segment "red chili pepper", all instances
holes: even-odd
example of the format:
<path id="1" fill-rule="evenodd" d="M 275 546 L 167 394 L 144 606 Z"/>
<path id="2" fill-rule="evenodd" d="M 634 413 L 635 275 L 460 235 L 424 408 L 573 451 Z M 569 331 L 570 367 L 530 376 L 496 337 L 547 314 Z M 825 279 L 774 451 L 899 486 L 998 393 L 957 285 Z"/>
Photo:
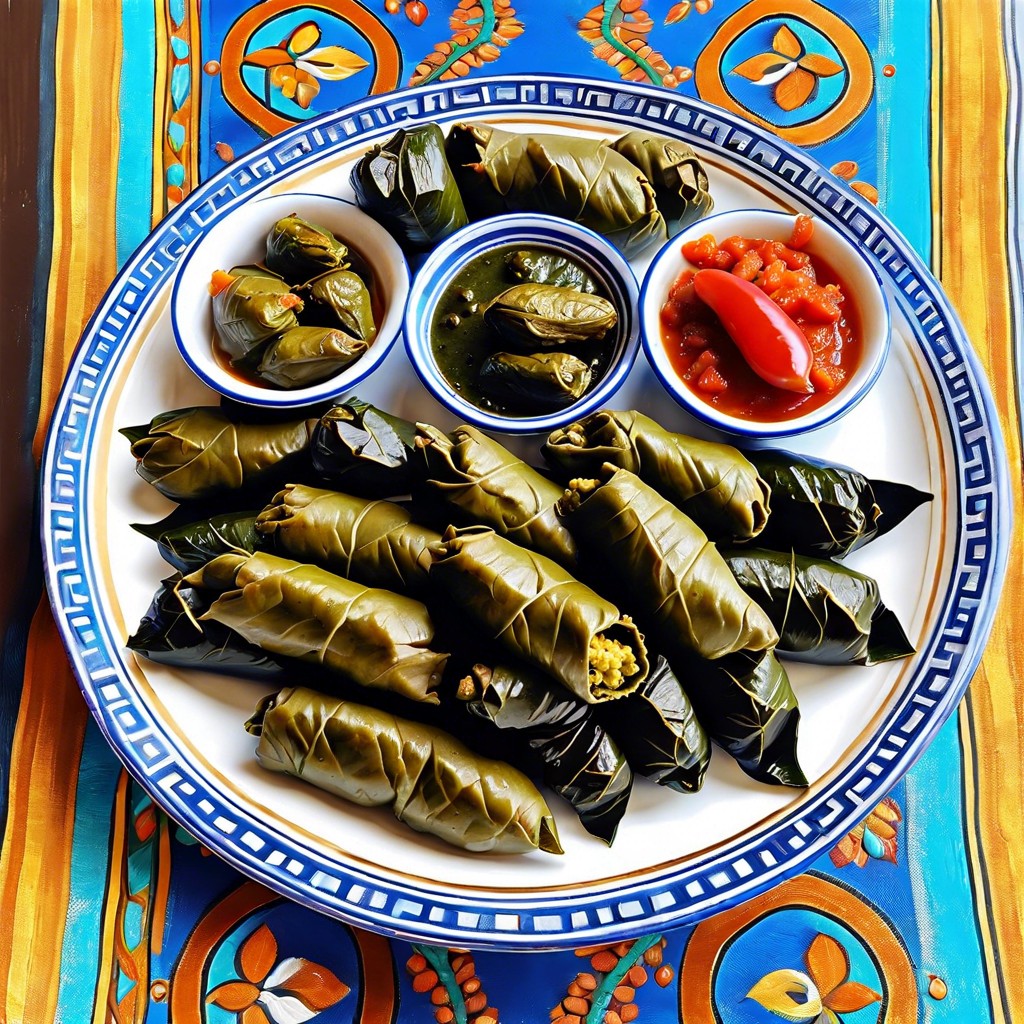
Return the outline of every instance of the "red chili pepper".
<path id="1" fill-rule="evenodd" d="M 800 393 L 811 393 L 815 390 L 809 379 L 814 357 L 805 335 L 789 316 L 757 286 L 733 274 L 720 270 L 709 269 L 699 271 L 693 280 L 697 297 L 712 309 L 754 373 L 775 387 Z"/>

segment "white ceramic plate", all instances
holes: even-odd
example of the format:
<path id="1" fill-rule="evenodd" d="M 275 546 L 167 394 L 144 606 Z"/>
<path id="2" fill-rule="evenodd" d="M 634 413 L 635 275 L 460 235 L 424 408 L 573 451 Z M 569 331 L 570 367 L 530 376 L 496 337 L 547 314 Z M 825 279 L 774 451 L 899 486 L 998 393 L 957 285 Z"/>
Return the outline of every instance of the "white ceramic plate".
<path id="1" fill-rule="evenodd" d="M 368 100 L 275 138 L 196 189 L 133 255 L 109 291 L 83 338 L 56 409 L 43 468 L 43 538 L 51 600 L 86 699 L 113 747 L 155 800 L 206 844 L 251 876 L 303 903 L 367 928 L 454 945 L 531 949 L 595 942 L 695 920 L 756 893 L 802 869 L 862 818 L 912 763 L 959 700 L 983 648 L 1005 566 L 1009 514 L 1002 448 L 987 390 L 963 334 L 938 286 L 899 234 L 873 208 L 805 155 L 729 114 L 650 88 L 551 76 L 519 76 L 436 86 Z M 160 411 L 214 400 L 176 354 L 168 314 L 171 285 L 182 251 L 227 213 L 259 196 L 286 191 L 349 195 L 348 174 L 358 155 L 402 124 L 475 118 L 522 130 L 565 131 L 607 136 L 639 126 L 683 139 L 697 147 L 708 166 L 717 209 L 761 207 L 810 211 L 873 253 L 890 294 L 895 334 L 890 358 L 876 388 L 842 422 L 789 442 L 790 447 L 935 493 L 935 498 L 896 530 L 853 555 L 847 563 L 874 576 L 920 652 L 912 659 L 872 668 L 824 669 L 791 663 L 789 672 L 803 710 L 799 754 L 812 786 L 803 792 L 754 784 L 718 751 L 701 794 L 684 797 L 639 780 L 613 849 L 586 835 L 568 806 L 553 798 L 566 856 L 473 856 L 399 826 L 386 811 L 363 810 L 258 767 L 242 724 L 264 691 L 258 684 L 160 668 L 129 655 L 124 646 L 167 568 L 130 522 L 159 520 L 172 506 L 138 477 L 119 427 L 145 422 Z M 416 379 L 400 345 L 357 394 L 403 416 L 454 425 Z M 664 392 L 642 356 L 612 405 L 640 408 L 674 429 L 699 431 Z M 517 439 L 513 446 L 535 457 L 538 440 Z"/>

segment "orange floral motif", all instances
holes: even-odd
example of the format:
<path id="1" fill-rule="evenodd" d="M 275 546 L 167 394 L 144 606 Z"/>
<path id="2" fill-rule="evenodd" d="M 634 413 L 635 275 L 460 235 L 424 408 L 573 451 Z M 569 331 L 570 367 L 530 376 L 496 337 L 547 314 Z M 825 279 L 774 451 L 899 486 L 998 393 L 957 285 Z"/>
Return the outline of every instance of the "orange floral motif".
<path id="1" fill-rule="evenodd" d="M 423 85 L 436 80 L 447 81 L 468 75 L 470 71 L 497 60 L 506 46 L 523 32 L 524 26 L 515 16 L 516 12 L 509 0 L 460 0 L 448 21 L 453 34 L 450 40 L 441 41 L 416 67 L 410 79 L 409 86 Z"/>
<path id="2" fill-rule="evenodd" d="M 340 46 L 316 47 L 321 38 L 321 30 L 314 21 L 307 21 L 295 29 L 275 47 L 266 47 L 244 55 L 243 64 L 264 69 L 268 72 L 271 85 L 280 90 L 285 99 L 293 100 L 304 110 L 308 109 L 320 90 L 319 80 L 338 81 L 345 79 L 367 67 L 368 63 L 356 54 Z"/>
<path id="3" fill-rule="evenodd" d="M 337 1003 L 349 993 L 350 989 L 325 967 L 300 957 L 287 957 L 277 963 L 278 951 L 276 939 L 268 926 L 263 924 L 244 940 L 238 952 L 236 966 L 241 978 L 228 981 L 217 986 L 207 995 L 207 1002 L 239 1015 L 239 1024 L 301 1024 Z"/>
<path id="4" fill-rule="evenodd" d="M 857 175 L 859 168 L 855 161 L 841 161 L 830 168 L 831 172 L 844 180 L 849 181 L 850 187 L 874 204 L 878 206 L 879 196 L 877 188 L 869 183 L 857 180 L 853 180 Z"/>
<path id="5" fill-rule="evenodd" d="M 673 89 L 692 76 L 692 70 L 681 66 L 671 67 L 665 57 L 653 48 L 647 40 L 655 24 L 643 7 L 643 0 L 604 0 L 587 12 L 578 22 L 577 33 L 593 47 L 593 55 L 616 70 L 624 80 L 651 83 Z M 679 3 L 669 11 L 669 17 L 676 21 L 681 20 L 689 10 L 689 4 Z"/>
<path id="6" fill-rule="evenodd" d="M 882 999 L 880 994 L 862 983 L 849 980 L 850 964 L 847 952 L 837 939 L 820 932 L 814 939 L 805 954 L 806 973 L 793 969 L 784 969 L 771 972 L 760 979 L 747 995 L 771 1013 L 790 1021 L 805 1021 L 814 1024 L 842 1024 L 841 1013 L 852 1013 Z"/>
<path id="7" fill-rule="evenodd" d="M 897 860 L 897 828 L 902 816 L 899 806 L 892 798 L 885 798 L 865 820 L 844 837 L 830 853 L 831 860 L 838 868 L 853 863 L 858 867 L 864 867 L 870 859 L 885 860 L 895 864 Z"/>
<path id="8" fill-rule="evenodd" d="M 844 70 L 843 65 L 824 55 L 807 53 L 804 45 L 792 29 L 783 24 L 774 35 L 771 51 L 750 58 L 733 68 L 733 72 L 760 86 L 774 86 L 773 96 L 777 105 L 787 112 L 795 110 L 811 100 L 816 93 L 820 79 L 838 74 Z"/>

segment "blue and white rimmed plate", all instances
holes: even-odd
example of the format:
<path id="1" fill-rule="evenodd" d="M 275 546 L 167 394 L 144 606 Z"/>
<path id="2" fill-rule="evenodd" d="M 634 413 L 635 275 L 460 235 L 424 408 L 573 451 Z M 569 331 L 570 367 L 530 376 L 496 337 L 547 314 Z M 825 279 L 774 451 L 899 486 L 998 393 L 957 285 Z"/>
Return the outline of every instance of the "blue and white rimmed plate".
<path id="1" fill-rule="evenodd" d="M 55 614 L 87 701 L 115 750 L 156 801 L 208 846 L 259 881 L 312 907 L 375 930 L 451 945 L 529 949 L 586 944 L 694 921 L 743 900 L 802 870 L 864 816 L 916 759 L 961 697 L 984 647 L 1004 571 L 1010 523 L 1006 472 L 995 415 L 977 363 L 942 291 L 903 238 L 868 204 L 804 154 L 728 113 L 653 88 L 544 75 L 472 80 L 369 99 L 272 139 L 195 190 L 132 256 L 108 292 L 83 337 L 56 408 L 43 466 L 43 536 L 47 580 Z M 259 769 L 242 724 L 264 690 L 257 684 L 171 670 L 135 660 L 124 646 L 166 570 L 152 543 L 128 528 L 131 522 L 158 520 L 172 506 L 139 478 L 118 428 L 147 421 L 160 411 L 214 400 L 176 354 L 167 310 L 182 251 L 232 210 L 260 196 L 295 190 L 349 196 L 348 175 L 357 156 L 401 125 L 468 118 L 532 131 L 566 131 L 602 137 L 633 129 L 652 130 L 690 142 L 706 160 L 717 208 L 769 207 L 810 212 L 873 253 L 889 292 L 895 336 L 886 368 L 873 391 L 840 423 L 787 442 L 794 449 L 852 464 L 873 477 L 901 481 L 936 494 L 897 530 L 852 555 L 848 563 L 874 576 L 919 649 L 913 659 L 875 668 L 823 669 L 794 664 L 789 671 L 803 709 L 799 756 L 813 784 L 804 792 L 755 785 L 719 752 L 702 793 L 684 797 L 639 780 L 613 849 L 584 834 L 567 805 L 555 804 L 566 856 L 489 857 L 468 855 L 399 826 L 388 814 L 339 803 L 308 786 Z M 453 423 L 414 377 L 403 346 L 395 346 L 358 395 L 407 417 Z M 613 405 L 639 408 L 676 429 L 697 429 L 668 397 L 641 356 Z M 509 442 L 536 458 L 536 441 Z"/>

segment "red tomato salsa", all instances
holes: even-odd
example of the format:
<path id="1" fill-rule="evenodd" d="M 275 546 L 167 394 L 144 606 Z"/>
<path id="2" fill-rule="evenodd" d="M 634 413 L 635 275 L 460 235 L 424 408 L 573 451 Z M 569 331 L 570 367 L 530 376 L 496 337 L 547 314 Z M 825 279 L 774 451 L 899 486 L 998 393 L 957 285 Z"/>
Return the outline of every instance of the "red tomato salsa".
<path id="1" fill-rule="evenodd" d="M 860 326 L 855 307 L 833 269 L 821 257 L 802 251 L 813 236 L 813 220 L 800 214 L 788 242 L 733 236 L 718 243 L 710 234 L 682 246 L 683 255 L 698 269 L 685 269 L 673 285 L 661 312 L 662 339 L 672 366 L 689 389 L 704 402 L 735 418 L 773 422 L 796 418 L 822 406 L 846 384 L 859 365 L 862 351 Z M 699 289 L 724 314 L 721 319 L 698 295 L 693 279 L 704 270 L 726 271 L 756 286 L 760 292 L 710 273 Z"/>

